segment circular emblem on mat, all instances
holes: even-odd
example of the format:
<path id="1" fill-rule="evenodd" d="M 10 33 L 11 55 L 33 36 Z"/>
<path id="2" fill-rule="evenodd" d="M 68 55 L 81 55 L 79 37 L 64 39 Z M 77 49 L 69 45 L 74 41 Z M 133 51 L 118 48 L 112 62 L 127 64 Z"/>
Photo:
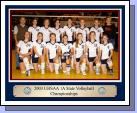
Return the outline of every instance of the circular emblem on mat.
<path id="1" fill-rule="evenodd" d="M 24 89 L 24 93 L 27 95 L 29 95 L 31 92 L 31 88 L 29 87 L 25 87 Z"/>
<path id="2" fill-rule="evenodd" d="M 104 87 L 100 87 L 98 90 L 98 92 L 100 95 L 104 95 L 106 93 L 106 89 Z"/>

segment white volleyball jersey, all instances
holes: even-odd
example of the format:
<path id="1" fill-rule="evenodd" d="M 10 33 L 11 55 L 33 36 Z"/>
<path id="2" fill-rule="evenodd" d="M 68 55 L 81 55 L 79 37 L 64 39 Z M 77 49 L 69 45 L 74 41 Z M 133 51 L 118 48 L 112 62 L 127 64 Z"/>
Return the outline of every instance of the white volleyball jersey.
<path id="1" fill-rule="evenodd" d="M 27 54 L 32 47 L 32 42 L 28 41 L 30 42 L 19 41 L 19 44 L 18 42 L 17 47 L 21 48 L 20 49 L 20 53 L 23 54 Z M 20 54 L 19 57 L 22 57 Z"/>
<path id="2" fill-rule="evenodd" d="M 76 28 L 73 26 L 69 28 L 68 26 L 64 26 L 63 31 L 64 29 L 64 34 L 65 32 L 68 37 L 68 41 L 73 41 L 73 35 L 76 31 Z"/>
<path id="3" fill-rule="evenodd" d="M 37 52 L 38 52 L 39 55 L 42 55 L 45 47 L 46 47 L 46 43 L 44 42 L 39 43 L 36 41 L 37 42 L 33 42 L 33 47 L 35 47 Z M 38 58 L 37 54 L 35 53 L 34 57 L 37 58 Z"/>
<path id="4" fill-rule="evenodd" d="M 113 48 L 113 47 L 112 43 L 109 43 L 105 45 L 104 44 L 100 44 L 100 49 L 102 52 L 101 58 L 102 60 L 107 59 L 109 58 L 110 50 L 114 49 Z"/>
<path id="5" fill-rule="evenodd" d="M 89 33 L 89 29 L 86 27 L 82 28 L 78 28 L 76 29 L 76 33 L 82 33 L 83 37 L 82 41 L 85 43 L 88 35 Z"/>
<path id="6" fill-rule="evenodd" d="M 62 54 L 67 53 L 69 53 L 71 48 L 72 48 L 72 44 L 70 43 L 69 43 L 65 45 L 64 43 L 60 43 L 59 46 L 61 47 L 62 53 Z"/>
<path id="7" fill-rule="evenodd" d="M 43 41 L 45 42 L 49 42 L 50 40 L 50 35 L 53 31 L 53 28 L 49 27 L 50 28 L 41 27 L 39 31 L 43 33 Z"/>
<path id="8" fill-rule="evenodd" d="M 40 29 L 40 27 L 38 26 L 35 28 L 31 26 L 28 28 L 28 30 L 32 35 L 32 40 L 34 43 L 37 39 L 37 35 Z"/>
<path id="9" fill-rule="evenodd" d="M 97 30 L 95 27 L 91 27 L 90 32 L 93 31 L 96 33 L 96 38 L 97 42 L 101 43 L 100 42 L 100 39 L 101 33 L 105 32 L 104 31 L 102 27 L 98 27 Z"/>
<path id="10" fill-rule="evenodd" d="M 56 34 L 56 42 L 61 42 L 61 35 L 62 35 L 64 31 L 63 28 L 57 28 L 59 29 L 53 28 L 53 31 L 52 32 Z"/>
<path id="11" fill-rule="evenodd" d="M 78 47 L 76 47 L 76 42 L 74 42 L 73 47 L 75 51 L 76 58 L 80 58 L 83 54 L 85 49 L 85 43 L 81 42 L 81 44 L 78 44 Z"/>
<path id="12" fill-rule="evenodd" d="M 57 43 L 52 44 L 50 41 L 48 44 L 47 42 L 46 48 L 48 49 L 49 59 L 54 59 L 56 57 L 57 51 L 59 44 Z"/>
<path id="13" fill-rule="evenodd" d="M 88 56 L 91 57 L 96 57 L 97 55 L 97 49 L 98 49 L 100 44 L 95 40 L 94 42 L 88 41 L 86 42 L 86 46 L 88 50 Z"/>

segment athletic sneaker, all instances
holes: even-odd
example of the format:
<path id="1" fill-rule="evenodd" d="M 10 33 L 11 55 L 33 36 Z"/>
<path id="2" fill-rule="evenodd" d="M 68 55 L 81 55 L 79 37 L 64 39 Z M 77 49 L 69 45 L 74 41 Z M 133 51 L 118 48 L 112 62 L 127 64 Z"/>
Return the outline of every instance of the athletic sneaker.
<path id="1" fill-rule="evenodd" d="M 41 70 L 41 65 L 38 64 L 38 70 Z"/>
<path id="2" fill-rule="evenodd" d="M 100 72 L 99 68 L 96 68 L 95 72 L 96 70 L 96 75 L 99 75 L 100 73 Z"/>
<path id="3" fill-rule="evenodd" d="M 83 70 L 82 75 L 86 75 L 86 72 L 84 71 Z"/>
<path id="4" fill-rule="evenodd" d="M 57 75 L 60 73 L 57 71 L 54 73 Z"/>
<path id="5" fill-rule="evenodd" d="M 70 72 L 68 71 L 67 70 L 66 75 L 70 75 Z"/>
<path id="6" fill-rule="evenodd" d="M 30 64 L 30 69 L 33 70 L 34 69 L 33 64 Z"/>
<path id="7" fill-rule="evenodd" d="M 20 68 L 21 67 L 16 67 L 16 70 L 19 70 Z"/>
<path id="8" fill-rule="evenodd" d="M 41 74 L 45 74 L 45 70 L 41 70 Z"/>
<path id="9" fill-rule="evenodd" d="M 110 69 L 109 72 L 110 75 L 113 75 L 113 69 Z"/>
<path id="10" fill-rule="evenodd" d="M 93 70 L 96 71 L 96 66 L 93 66 Z"/>
<path id="11" fill-rule="evenodd" d="M 30 76 L 30 70 L 27 70 L 26 72 L 26 76 Z"/>
<path id="12" fill-rule="evenodd" d="M 27 71 L 22 71 L 21 74 L 25 74 L 26 72 Z"/>
<path id="13" fill-rule="evenodd" d="M 66 72 L 67 71 L 63 71 L 64 75 Z"/>

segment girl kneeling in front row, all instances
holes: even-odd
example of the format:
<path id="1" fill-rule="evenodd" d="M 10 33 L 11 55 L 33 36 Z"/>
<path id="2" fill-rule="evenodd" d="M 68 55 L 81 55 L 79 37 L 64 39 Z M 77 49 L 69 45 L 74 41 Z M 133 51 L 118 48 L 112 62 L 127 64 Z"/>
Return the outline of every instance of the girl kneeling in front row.
<path id="1" fill-rule="evenodd" d="M 96 35 L 94 31 L 91 31 L 89 35 L 89 41 L 86 42 L 86 51 L 88 58 L 87 56 L 88 60 L 89 70 L 91 74 L 93 73 L 94 69 L 93 68 L 93 63 L 97 64 L 96 65 L 96 69 L 95 70 L 96 70 L 96 74 L 100 74 L 100 70 L 99 72 L 100 68 L 99 55 L 100 50 L 99 49 L 99 44 L 100 46 L 99 42 L 97 42 L 95 38 L 96 38 Z"/>
<path id="2" fill-rule="evenodd" d="M 41 74 L 45 74 L 45 48 L 46 44 L 47 43 L 43 42 L 43 33 L 39 32 L 37 35 L 37 39 L 35 43 L 34 41 L 33 44 L 34 55 L 32 59 L 33 64 L 34 66 L 35 72 L 38 72 L 39 68 L 38 65 L 39 60 L 40 62 L 41 66 L 40 64 Z"/>
<path id="3" fill-rule="evenodd" d="M 60 44 L 59 49 L 61 57 L 61 61 L 63 70 L 63 73 L 66 73 L 68 76 L 70 74 L 70 70 L 71 58 L 73 54 L 74 51 L 71 43 L 68 43 L 68 36 L 66 35 L 64 35 L 62 40 L 64 41 L 61 43 Z"/>
<path id="4" fill-rule="evenodd" d="M 50 36 L 50 41 L 51 42 L 47 43 L 46 47 L 46 51 L 47 63 L 48 67 L 49 65 L 50 72 L 54 72 L 55 69 L 55 74 L 59 74 L 59 54 L 58 56 L 59 52 L 58 53 L 59 49 L 58 51 L 59 44 L 57 43 L 56 42 L 56 34 L 55 33 L 51 33 Z"/>
<path id="5" fill-rule="evenodd" d="M 107 35 L 103 35 L 102 41 L 103 39 L 103 44 L 100 45 L 101 55 L 101 66 L 103 74 L 107 74 L 107 67 L 109 69 L 109 73 L 112 74 L 113 74 L 113 65 L 112 61 L 113 51 L 113 47 L 112 43 L 109 43 L 108 40 L 108 36 Z"/>
<path id="6" fill-rule="evenodd" d="M 82 42 L 82 37 L 83 39 L 82 33 L 78 33 L 76 39 L 76 43 L 75 41 L 73 45 L 74 51 L 74 57 L 75 61 L 74 59 L 76 66 L 76 73 L 79 74 L 80 72 L 81 71 L 83 75 L 86 75 L 86 71 L 85 73 L 86 67 L 86 60 L 85 47 L 85 43 Z"/>
<path id="7" fill-rule="evenodd" d="M 30 64 L 29 59 L 30 61 L 30 56 L 32 53 L 32 43 L 28 40 L 30 40 L 30 36 L 29 32 L 25 32 L 24 37 L 24 41 L 19 41 L 19 43 L 17 45 L 17 52 L 19 55 L 20 69 L 21 73 L 25 73 L 26 71 L 26 75 L 29 76 L 30 74 Z"/>

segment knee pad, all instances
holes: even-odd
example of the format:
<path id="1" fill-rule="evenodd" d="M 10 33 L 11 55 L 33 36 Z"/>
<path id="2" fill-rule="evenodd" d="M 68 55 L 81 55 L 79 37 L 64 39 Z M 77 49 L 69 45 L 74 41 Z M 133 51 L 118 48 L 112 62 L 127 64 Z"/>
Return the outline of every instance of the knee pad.
<path id="1" fill-rule="evenodd" d="M 109 67 L 112 67 L 113 65 L 112 60 L 108 60 L 107 63 Z"/>
<path id="2" fill-rule="evenodd" d="M 45 69 L 45 63 L 41 63 L 41 69 Z"/>
<path id="3" fill-rule="evenodd" d="M 101 63 L 98 63 L 97 62 L 96 67 L 100 67 L 101 65 Z"/>
<path id="4" fill-rule="evenodd" d="M 83 63 L 81 65 L 81 71 L 85 71 L 86 69 L 86 65 L 87 64 Z"/>
<path id="5" fill-rule="evenodd" d="M 23 58 L 23 62 L 26 64 L 28 64 L 29 63 L 28 58 L 24 57 L 26 58 Z"/>
<path id="6" fill-rule="evenodd" d="M 29 62 L 27 57 L 23 58 L 23 61 L 25 65 L 26 69 L 27 70 L 31 69 L 30 68 Z"/>

